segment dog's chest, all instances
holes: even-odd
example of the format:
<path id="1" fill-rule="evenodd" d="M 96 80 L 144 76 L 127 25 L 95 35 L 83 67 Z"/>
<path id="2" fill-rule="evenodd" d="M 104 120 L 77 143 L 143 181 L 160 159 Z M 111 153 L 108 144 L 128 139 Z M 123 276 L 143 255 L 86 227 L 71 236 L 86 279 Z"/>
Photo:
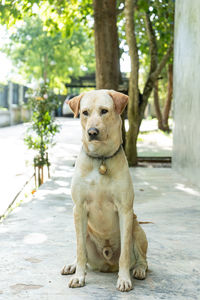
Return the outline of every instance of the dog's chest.
<path id="1" fill-rule="evenodd" d="M 108 211 L 109 210 L 116 211 L 116 208 L 114 202 L 114 195 L 112 180 L 109 176 L 100 174 L 97 169 L 93 169 L 92 171 L 87 174 L 87 176 L 85 176 L 83 180 L 84 190 L 86 192 L 87 196 L 87 204 L 88 210 L 98 209 L 102 211 L 104 211 L 104 209 Z"/>
<path id="2" fill-rule="evenodd" d="M 84 176 L 84 179 L 83 179 L 85 186 L 88 186 L 90 188 L 94 188 L 100 185 L 105 184 L 103 183 L 109 179 L 105 178 L 105 175 L 101 175 L 98 170 L 99 169 L 94 169 L 90 172 L 88 172 L 88 174 Z"/>
<path id="3" fill-rule="evenodd" d="M 95 192 L 99 194 L 100 193 L 104 192 L 107 193 L 112 194 L 113 178 L 110 176 L 106 174 L 105 175 L 101 175 L 98 169 L 99 168 L 95 168 L 89 172 L 84 176 L 83 180 L 83 184 L 87 191 Z"/>

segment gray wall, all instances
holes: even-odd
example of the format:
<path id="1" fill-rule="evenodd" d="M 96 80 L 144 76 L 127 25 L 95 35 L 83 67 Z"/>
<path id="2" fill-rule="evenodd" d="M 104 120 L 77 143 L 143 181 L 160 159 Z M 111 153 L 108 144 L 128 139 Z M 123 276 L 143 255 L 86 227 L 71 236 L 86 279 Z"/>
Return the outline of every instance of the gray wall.
<path id="1" fill-rule="evenodd" d="M 174 118 L 175 122 L 174 129 L 173 167 L 195 184 L 200 185 L 200 0 L 182 1 L 184 0 L 176 0 L 175 21 L 175 42 L 174 65 Z"/>

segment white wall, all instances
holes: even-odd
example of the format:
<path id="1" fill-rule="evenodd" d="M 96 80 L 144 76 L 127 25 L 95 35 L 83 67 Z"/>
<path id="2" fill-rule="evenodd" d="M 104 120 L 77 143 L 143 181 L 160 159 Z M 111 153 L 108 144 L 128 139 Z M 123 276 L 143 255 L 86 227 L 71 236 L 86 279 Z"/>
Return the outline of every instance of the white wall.
<path id="1" fill-rule="evenodd" d="M 175 125 L 174 129 L 173 152 L 173 167 L 189 179 L 193 183 L 200 185 L 200 0 L 194 0 L 188 1 L 176 0 L 175 19 L 175 32 L 174 67 L 174 115 Z"/>

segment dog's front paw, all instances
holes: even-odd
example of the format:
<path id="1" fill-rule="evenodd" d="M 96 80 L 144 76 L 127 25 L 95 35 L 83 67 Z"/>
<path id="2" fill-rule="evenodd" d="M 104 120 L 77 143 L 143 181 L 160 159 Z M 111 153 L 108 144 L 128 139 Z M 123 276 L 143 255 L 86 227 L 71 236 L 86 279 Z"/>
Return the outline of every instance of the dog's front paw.
<path id="1" fill-rule="evenodd" d="M 122 292 L 127 292 L 133 289 L 133 288 L 132 284 L 131 279 L 128 278 L 126 279 L 119 277 L 117 283 L 117 290 L 121 291 Z"/>
<path id="2" fill-rule="evenodd" d="M 142 280 L 146 278 L 146 268 L 143 266 L 138 266 L 134 269 L 133 270 L 133 277 L 137 279 Z"/>
<path id="3" fill-rule="evenodd" d="M 75 263 L 67 266 L 64 266 L 62 270 L 61 271 L 61 275 L 67 275 L 74 274 L 76 270 L 76 264 Z"/>
<path id="4" fill-rule="evenodd" d="M 68 286 L 71 288 L 83 287 L 85 284 L 85 277 L 83 276 L 74 275 L 70 280 Z"/>

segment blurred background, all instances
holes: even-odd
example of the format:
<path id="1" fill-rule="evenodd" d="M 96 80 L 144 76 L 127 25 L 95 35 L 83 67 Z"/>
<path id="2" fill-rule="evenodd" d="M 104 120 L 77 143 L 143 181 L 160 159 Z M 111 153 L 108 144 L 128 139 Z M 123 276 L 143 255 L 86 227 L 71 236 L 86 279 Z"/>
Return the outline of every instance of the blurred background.
<path id="1" fill-rule="evenodd" d="M 189 109 L 193 115 L 198 111 L 195 103 L 191 97 L 185 96 L 188 100 L 184 100 L 185 93 L 181 94 L 179 87 L 180 81 L 187 94 L 186 87 L 188 81 L 187 76 L 192 73 L 189 69 L 182 71 L 183 62 L 193 61 L 187 51 L 187 45 L 192 45 L 186 25 L 182 19 L 180 22 L 181 11 L 178 3 L 176 10 L 177 37 L 174 44 L 175 1 L 161 0 L 142 0 L 126 1 L 122 0 L 102 1 L 93 0 L 53 1 L 48 0 L 38 1 L 15 1 L 3 0 L 0 6 L 0 109 L 1 176 L 4 180 L 5 195 L 7 193 L 5 178 L 9 179 L 12 172 L 15 183 L 28 169 L 28 165 L 38 167 L 39 160 L 43 171 L 43 166 L 48 167 L 50 151 L 54 136 L 61 134 L 66 127 L 68 131 L 74 130 L 69 125 L 75 123 L 68 105 L 68 100 L 84 91 L 95 89 L 113 89 L 129 95 L 129 104 L 122 116 L 123 124 L 122 128 L 123 138 L 123 144 L 130 167 L 134 166 L 151 167 L 164 167 L 171 168 L 173 156 L 173 166 L 178 169 L 182 168 L 184 173 L 192 174 L 192 164 L 196 165 L 197 160 L 196 137 L 189 133 L 195 129 L 195 122 L 183 126 Z M 173 66 L 174 52 L 174 47 L 180 40 L 180 45 L 175 50 L 177 55 L 176 66 Z M 194 160 L 191 165 L 191 144 L 194 153 Z M 192 15 L 196 9 L 192 7 L 188 14 Z M 45 126 L 49 129 L 44 133 L 41 126 Z M 180 56 L 180 46 L 185 49 Z M 15 154 L 9 152 L 15 147 Z M 38 152 L 42 158 L 34 156 Z M 172 78 L 175 71 L 176 79 Z M 173 82 L 177 82 L 174 89 Z M 194 182 L 198 181 L 194 175 Z M 193 88 L 190 94 L 195 93 Z M 176 96 L 176 102 L 172 99 Z M 19 169 L 15 169 L 16 163 Z M 18 166 L 23 166 L 23 170 Z M 174 148 L 172 153 L 172 144 Z"/>

